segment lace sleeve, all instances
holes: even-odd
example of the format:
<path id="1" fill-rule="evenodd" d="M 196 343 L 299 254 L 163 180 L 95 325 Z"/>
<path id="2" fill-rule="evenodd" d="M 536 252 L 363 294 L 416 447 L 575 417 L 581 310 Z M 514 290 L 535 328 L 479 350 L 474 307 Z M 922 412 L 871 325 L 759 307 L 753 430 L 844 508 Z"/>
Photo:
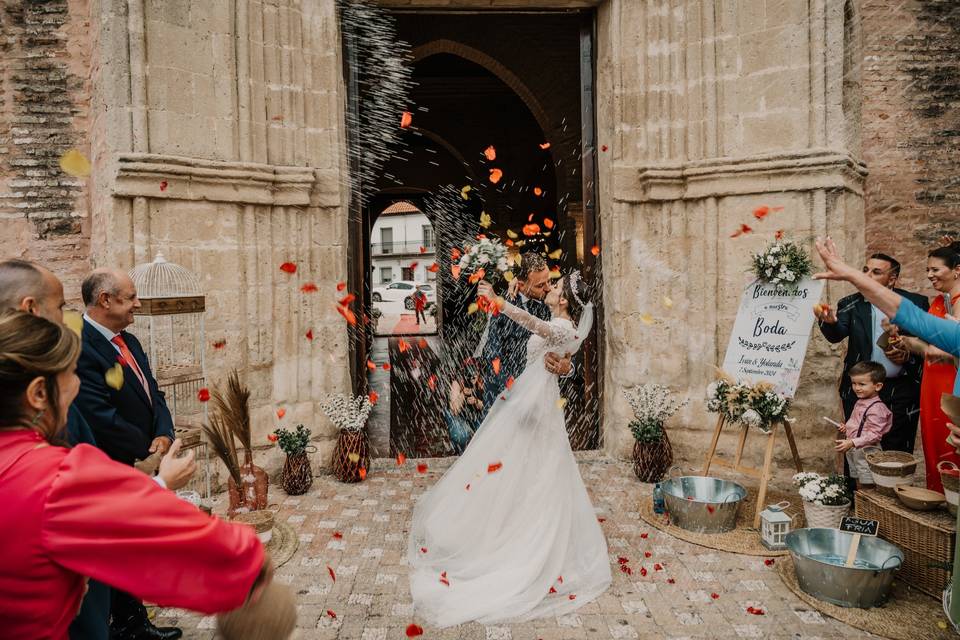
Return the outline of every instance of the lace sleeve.
<path id="1" fill-rule="evenodd" d="M 545 339 L 550 346 L 557 346 L 565 344 L 574 338 L 574 331 L 570 328 L 562 327 L 550 322 L 544 321 L 517 307 L 509 302 L 506 302 L 501 312 L 513 321 L 529 331 L 538 335 Z"/>

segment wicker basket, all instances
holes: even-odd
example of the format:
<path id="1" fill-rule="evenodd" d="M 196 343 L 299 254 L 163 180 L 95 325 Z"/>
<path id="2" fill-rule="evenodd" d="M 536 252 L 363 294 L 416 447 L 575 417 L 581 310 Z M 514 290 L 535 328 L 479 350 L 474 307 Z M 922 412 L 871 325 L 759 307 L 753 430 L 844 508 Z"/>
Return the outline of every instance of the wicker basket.
<path id="1" fill-rule="evenodd" d="M 878 491 L 885 495 L 895 497 L 895 486 L 903 484 L 910 485 L 913 481 L 917 463 L 916 459 L 908 453 L 897 451 L 882 451 L 873 453 L 867 453 L 865 456 Z"/>
<path id="2" fill-rule="evenodd" d="M 804 500 L 803 502 L 806 527 L 811 528 L 838 528 L 843 517 L 849 514 L 850 503 L 833 506 L 819 505 L 811 501 Z"/>
<path id="3" fill-rule="evenodd" d="M 236 514 L 231 520 L 247 524 L 253 527 L 262 543 L 266 545 L 271 539 L 275 519 L 273 511 L 267 510 L 258 510 L 249 512 Z"/>
<path id="4" fill-rule="evenodd" d="M 879 536 L 897 546 L 903 551 L 905 556 L 899 578 L 930 595 L 939 598 L 950 577 L 949 572 L 941 566 L 933 566 L 952 562 L 953 558 L 956 520 L 942 510 L 922 512 L 914 511 L 904 506 L 895 498 L 891 498 L 874 490 L 861 490 L 856 493 L 855 516 L 879 521 Z"/>
<path id="5" fill-rule="evenodd" d="M 370 466 L 369 446 L 366 429 L 357 432 L 341 429 L 332 456 L 332 466 L 335 477 L 342 482 L 349 483 L 361 482 L 365 477 Z"/>
<path id="6" fill-rule="evenodd" d="M 952 515 L 956 516 L 960 499 L 960 468 L 954 463 L 950 461 L 940 461 L 937 465 L 943 487 L 948 509 Z"/>
<path id="7" fill-rule="evenodd" d="M 650 443 L 635 441 L 633 452 L 633 469 L 638 479 L 646 483 L 659 482 L 673 463 L 673 456 L 671 444 L 664 430 L 661 441 Z"/>

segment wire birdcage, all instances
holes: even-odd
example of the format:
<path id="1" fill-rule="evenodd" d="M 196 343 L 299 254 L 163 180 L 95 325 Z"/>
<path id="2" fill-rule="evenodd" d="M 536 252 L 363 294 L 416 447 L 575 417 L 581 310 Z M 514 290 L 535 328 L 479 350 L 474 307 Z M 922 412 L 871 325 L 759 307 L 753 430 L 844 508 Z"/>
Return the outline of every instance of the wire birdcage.
<path id="1" fill-rule="evenodd" d="M 136 311 L 137 321 L 130 329 L 145 347 L 159 387 L 164 393 L 173 418 L 177 437 L 182 440 L 182 451 L 193 449 L 201 471 L 188 488 L 197 491 L 205 499 L 211 495 L 208 447 L 201 434 L 200 426 L 207 421 L 206 405 L 198 399 L 198 391 L 205 386 L 205 362 L 204 358 L 205 336 L 205 300 L 198 276 L 180 265 L 167 261 L 159 251 L 153 261 L 135 266 L 129 273 L 136 288 L 141 305 Z"/>

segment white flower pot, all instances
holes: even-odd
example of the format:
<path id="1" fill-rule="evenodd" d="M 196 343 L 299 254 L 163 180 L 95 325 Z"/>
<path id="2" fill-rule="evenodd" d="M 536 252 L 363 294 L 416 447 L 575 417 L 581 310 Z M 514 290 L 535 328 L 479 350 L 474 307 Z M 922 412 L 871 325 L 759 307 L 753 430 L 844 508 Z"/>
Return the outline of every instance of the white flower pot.
<path id="1" fill-rule="evenodd" d="M 848 502 L 842 505 L 832 506 L 819 505 L 813 502 L 803 500 L 806 527 L 811 528 L 838 528 L 840 524 L 841 519 L 849 513 L 850 503 Z"/>

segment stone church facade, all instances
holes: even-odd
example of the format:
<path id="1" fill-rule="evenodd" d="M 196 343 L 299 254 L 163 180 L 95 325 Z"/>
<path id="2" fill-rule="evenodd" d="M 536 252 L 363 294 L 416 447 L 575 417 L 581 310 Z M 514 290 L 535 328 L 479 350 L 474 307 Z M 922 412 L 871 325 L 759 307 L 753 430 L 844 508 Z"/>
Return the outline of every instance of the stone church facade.
<path id="1" fill-rule="evenodd" d="M 684 460 L 700 461 L 713 421 L 698 400 L 725 348 L 750 254 L 770 241 L 778 228 L 799 239 L 831 234 L 849 259 L 858 261 L 867 250 L 885 250 L 903 258 L 907 284 L 924 291 L 923 255 L 940 234 L 957 230 L 956 143 L 960 12 L 948 1 L 907 0 L 892 10 L 881 0 L 382 0 L 376 4 L 393 9 L 496 11 L 585 10 L 594 14 L 597 205 L 604 282 L 603 447 L 614 455 L 630 455 L 629 408 L 620 390 L 645 381 L 663 382 L 695 398 L 673 432 L 675 446 Z M 228 348 L 206 351 L 211 379 L 237 366 L 252 388 L 258 439 L 273 429 L 276 406 L 320 433 L 318 463 L 327 459 L 335 433 L 316 405 L 325 393 L 350 390 L 348 330 L 334 306 L 335 287 L 350 271 L 344 63 L 335 0 L 6 0 L 1 3 L 0 204 L 2 253 L 41 261 L 62 275 L 70 298 L 79 298 L 79 280 L 91 266 L 134 266 L 158 252 L 200 274 L 207 298 L 207 335 L 225 340 Z M 837 405 L 835 390 L 841 352 L 816 336 L 809 349 L 796 405 L 801 452 L 815 467 L 828 467 L 830 433 L 817 418 Z M 56 159 L 68 148 L 79 147 L 93 162 L 92 175 L 79 181 L 59 173 Z M 297 281 L 276 268 L 284 261 L 293 261 L 321 293 L 303 297 Z M 751 213 L 759 205 L 784 208 L 776 217 L 755 225 Z M 743 222 L 757 227 L 752 234 L 730 238 Z M 827 295 L 834 301 L 848 291 L 830 284 Z"/>

